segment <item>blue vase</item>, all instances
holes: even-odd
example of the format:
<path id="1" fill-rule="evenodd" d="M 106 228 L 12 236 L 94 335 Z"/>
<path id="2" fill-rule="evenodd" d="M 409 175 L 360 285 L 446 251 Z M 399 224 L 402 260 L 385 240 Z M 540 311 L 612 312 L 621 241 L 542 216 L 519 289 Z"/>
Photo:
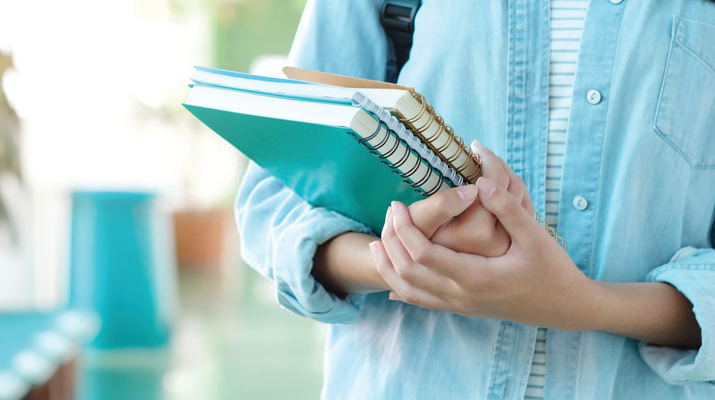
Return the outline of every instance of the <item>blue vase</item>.
<path id="1" fill-rule="evenodd" d="M 168 342 L 176 306 L 176 265 L 171 221 L 168 214 L 161 210 L 156 194 L 144 192 L 95 191 L 77 191 L 72 194 L 72 209 L 69 308 L 96 312 L 101 321 L 101 328 L 89 346 L 98 349 L 142 348 L 164 346 Z"/>

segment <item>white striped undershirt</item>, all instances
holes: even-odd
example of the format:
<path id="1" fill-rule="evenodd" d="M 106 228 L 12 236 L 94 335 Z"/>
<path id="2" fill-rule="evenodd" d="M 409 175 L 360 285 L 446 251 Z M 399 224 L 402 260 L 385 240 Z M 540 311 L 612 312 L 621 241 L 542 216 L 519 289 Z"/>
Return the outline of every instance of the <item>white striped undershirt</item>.
<path id="1" fill-rule="evenodd" d="M 549 114 L 547 142 L 547 151 L 545 193 L 545 219 L 548 224 L 556 229 L 558 224 L 558 211 L 564 156 L 566 148 L 567 132 L 580 44 L 584 26 L 589 0 L 550 0 L 550 29 Z M 546 340 L 547 332 L 545 328 L 538 328 L 536 343 L 524 400 L 543 400 L 546 371 Z"/>

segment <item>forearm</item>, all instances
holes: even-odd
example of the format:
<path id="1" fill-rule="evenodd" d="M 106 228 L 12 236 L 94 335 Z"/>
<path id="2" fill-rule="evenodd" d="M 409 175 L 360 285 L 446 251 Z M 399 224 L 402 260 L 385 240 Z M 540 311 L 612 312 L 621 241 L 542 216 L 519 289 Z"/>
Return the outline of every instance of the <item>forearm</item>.
<path id="1" fill-rule="evenodd" d="M 349 232 L 337 236 L 320 246 L 316 252 L 312 274 L 315 279 L 331 292 L 343 294 L 348 293 L 365 293 L 389 290 L 389 288 L 377 271 L 374 261 L 369 248 L 369 243 L 378 239 L 369 235 L 353 232 Z"/>
<path id="2" fill-rule="evenodd" d="M 701 332 L 692 309 L 692 305 L 685 296 L 672 286 L 666 283 L 657 282 L 637 283 L 618 283 L 598 282 L 599 299 L 594 302 L 593 325 L 591 329 L 620 335 L 663 346 L 698 349 L 701 344 Z"/>

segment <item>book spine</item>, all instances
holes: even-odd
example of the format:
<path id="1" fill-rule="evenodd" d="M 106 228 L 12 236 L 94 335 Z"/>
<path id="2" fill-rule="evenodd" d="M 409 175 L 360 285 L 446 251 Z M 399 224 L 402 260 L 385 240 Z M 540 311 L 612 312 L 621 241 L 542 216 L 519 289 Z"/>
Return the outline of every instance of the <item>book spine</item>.
<path id="1" fill-rule="evenodd" d="M 419 112 L 413 116 L 399 120 L 411 130 L 436 154 L 450 167 L 454 170 L 467 182 L 473 182 L 481 175 L 481 162 L 475 156 L 471 149 L 460 136 L 456 134 L 451 126 L 445 122 L 441 116 L 435 112 L 434 108 L 418 93 L 412 93 L 413 97 L 422 105 Z"/>
<path id="2" fill-rule="evenodd" d="M 365 136 L 360 136 L 355 132 L 351 133 L 358 141 L 372 153 L 382 160 L 382 162 L 419 193 L 426 197 L 451 187 L 448 181 L 443 178 L 440 172 L 435 169 L 413 150 L 391 130 L 373 114 L 377 126 L 372 134 Z"/>
<path id="3" fill-rule="evenodd" d="M 389 112 L 378 105 L 358 91 L 353 97 L 353 101 L 358 105 L 377 117 L 392 132 L 411 149 L 415 151 L 419 156 L 449 181 L 450 186 L 461 186 L 465 184 L 464 179 L 452 168 L 438 156 L 431 149 L 409 130 L 394 116 Z"/>

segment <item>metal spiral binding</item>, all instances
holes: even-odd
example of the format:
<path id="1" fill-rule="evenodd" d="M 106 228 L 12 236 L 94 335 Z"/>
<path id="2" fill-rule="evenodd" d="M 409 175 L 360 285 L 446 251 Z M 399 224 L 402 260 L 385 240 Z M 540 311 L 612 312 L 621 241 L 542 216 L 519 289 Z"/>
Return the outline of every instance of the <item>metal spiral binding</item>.
<path id="1" fill-rule="evenodd" d="M 558 235 L 557 231 L 546 222 L 538 213 L 534 212 L 534 218 L 551 236 L 553 238 L 560 244 L 565 251 L 567 250 L 567 243 L 562 237 Z"/>
<path id="2" fill-rule="evenodd" d="M 437 192 L 439 185 L 436 186 L 428 191 L 421 187 L 429 181 L 431 177 L 435 174 L 439 175 L 441 181 L 442 175 L 431 167 L 428 168 L 428 173 L 421 177 L 419 181 L 413 181 L 411 177 L 415 174 L 423 160 L 419 155 L 410 151 L 406 143 L 398 137 L 383 123 L 378 121 L 378 125 L 373 133 L 364 138 L 359 137 L 353 134 L 359 143 L 365 147 L 373 154 L 382 160 L 383 163 L 389 167 L 409 185 L 423 196 L 427 197 Z M 397 162 L 391 163 L 386 160 L 396 152 L 401 146 L 407 150 Z M 410 166 L 408 170 L 401 172 L 403 166 L 409 159 L 410 154 L 414 154 L 416 158 L 414 165 Z M 384 126 L 386 132 L 385 137 L 378 143 L 374 145 L 369 142 L 378 136 Z M 395 138 L 395 145 L 387 151 L 383 152 L 381 150 L 393 135 Z"/>
<path id="3" fill-rule="evenodd" d="M 411 118 L 399 120 L 410 127 L 420 137 L 427 146 L 464 179 L 465 183 L 475 182 L 478 177 L 481 176 L 482 166 L 481 158 L 478 154 L 474 154 L 470 147 L 465 144 L 463 138 L 455 133 L 452 127 L 444 121 L 444 120 L 425 99 L 420 93 L 413 93 L 413 97 L 419 101 L 421 105 L 421 109 L 416 115 Z M 566 241 L 558 234 L 554 228 L 550 227 L 546 221 L 535 212 L 534 219 L 541 224 L 548 233 L 566 250 L 567 246 Z M 438 128 L 429 138 L 423 134 L 431 127 L 433 123 L 438 123 Z M 463 150 L 468 156 L 466 160 L 460 165 L 453 164 L 461 154 Z M 429 120 L 421 126 L 416 126 L 416 123 L 426 114 L 430 116 Z M 447 139 L 442 146 L 436 147 L 433 143 L 438 143 L 440 138 L 444 134 L 448 135 Z M 457 144 L 455 154 L 446 155 L 445 152 L 449 147 L 456 143 Z M 468 175 L 465 172 L 473 161 L 476 165 L 474 171 Z"/>
<path id="4" fill-rule="evenodd" d="M 413 131 L 421 137 L 426 145 L 467 182 L 473 182 L 481 175 L 481 162 L 477 161 L 470 147 L 465 144 L 463 138 L 456 134 L 451 126 L 444 121 L 444 120 L 425 99 L 420 93 L 412 93 L 413 97 L 420 102 L 421 108 L 419 112 L 411 118 L 399 120 L 413 129 Z M 431 136 L 427 137 L 423 135 L 435 122 L 439 128 Z M 444 145 L 438 148 L 435 145 L 443 134 L 448 135 Z M 415 125 L 426 113 L 429 117 L 428 121 L 420 127 Z M 466 153 L 467 157 L 461 165 L 455 165 L 456 160 L 463 154 L 462 152 Z M 445 151 L 454 144 L 456 144 L 454 154 L 445 154 Z M 476 163 L 474 170 L 469 174 L 465 173 L 472 164 Z"/>
<path id="5" fill-rule="evenodd" d="M 366 96 L 357 91 L 353 100 L 355 105 L 359 106 L 380 119 L 395 136 L 405 143 L 415 152 L 431 166 L 436 169 L 441 177 L 446 178 L 446 182 L 452 187 L 462 186 L 464 183 L 463 177 L 459 174 L 432 151 L 419 137 L 415 135 L 409 130 L 394 116 L 389 112 L 376 104 Z"/>

